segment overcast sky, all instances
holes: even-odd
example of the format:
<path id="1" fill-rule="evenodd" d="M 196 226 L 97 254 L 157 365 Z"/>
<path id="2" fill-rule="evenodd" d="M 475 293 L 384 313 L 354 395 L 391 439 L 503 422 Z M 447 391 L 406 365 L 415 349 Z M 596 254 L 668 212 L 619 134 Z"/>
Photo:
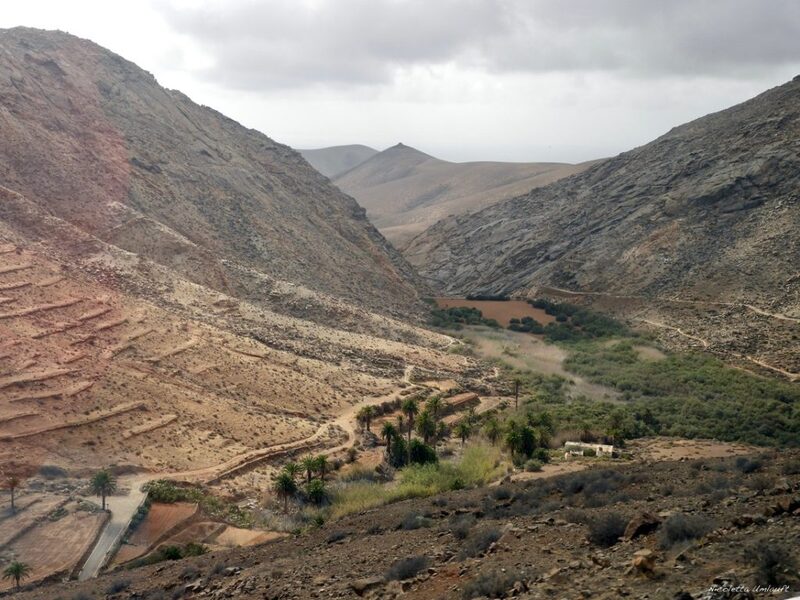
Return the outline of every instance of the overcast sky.
<path id="1" fill-rule="evenodd" d="M 162 85 L 175 89 L 297 149 L 363 142 L 381 150 L 400 141 L 448 160 L 578 161 L 612 155 L 648 141 L 683 122 L 737 103 L 800 74 L 800 0 L 349 0 L 138 0 L 134 1 L 29 0 L 2 3 L 0 28 L 21 25 L 64 30 L 96 41 L 154 73 Z"/>

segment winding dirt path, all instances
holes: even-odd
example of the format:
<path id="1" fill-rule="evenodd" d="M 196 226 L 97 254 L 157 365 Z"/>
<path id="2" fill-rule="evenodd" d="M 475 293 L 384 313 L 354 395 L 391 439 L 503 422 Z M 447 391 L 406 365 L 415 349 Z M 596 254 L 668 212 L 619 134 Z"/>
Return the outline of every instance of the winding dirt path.
<path id="1" fill-rule="evenodd" d="M 698 342 L 702 344 L 704 348 L 710 348 L 710 343 L 706 340 L 697 336 L 687 333 L 679 328 L 662 323 L 654 321 L 647 319 L 639 319 L 639 321 L 656 327 L 670 330 L 674 331 L 687 338 Z"/>
<path id="2" fill-rule="evenodd" d="M 712 301 L 690 300 L 671 298 L 666 298 L 655 296 L 615 294 L 600 292 L 576 291 L 550 286 L 541 286 L 543 291 L 550 290 L 561 293 L 574 296 L 597 296 L 622 299 L 634 299 L 692 305 L 717 306 L 727 306 L 731 307 L 744 308 L 762 316 L 766 316 L 772 318 L 796 323 L 800 323 L 800 318 L 791 317 L 782 313 L 773 313 L 750 304 L 744 303 Z"/>

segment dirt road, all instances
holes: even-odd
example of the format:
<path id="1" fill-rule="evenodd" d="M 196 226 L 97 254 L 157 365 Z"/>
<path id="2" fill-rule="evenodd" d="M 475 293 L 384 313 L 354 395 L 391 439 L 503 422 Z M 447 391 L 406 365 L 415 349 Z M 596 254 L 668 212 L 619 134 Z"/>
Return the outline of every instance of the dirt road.
<path id="1" fill-rule="evenodd" d="M 150 475 L 138 475 L 128 478 L 120 478 L 119 487 L 130 487 L 129 493 L 124 496 L 112 496 L 107 499 L 107 506 L 111 513 L 111 518 L 107 523 L 92 551 L 79 573 L 79 580 L 83 581 L 96 576 L 110 558 L 128 527 L 131 520 L 139 508 L 145 501 L 146 493 L 141 490 L 141 486 L 154 477 Z"/>

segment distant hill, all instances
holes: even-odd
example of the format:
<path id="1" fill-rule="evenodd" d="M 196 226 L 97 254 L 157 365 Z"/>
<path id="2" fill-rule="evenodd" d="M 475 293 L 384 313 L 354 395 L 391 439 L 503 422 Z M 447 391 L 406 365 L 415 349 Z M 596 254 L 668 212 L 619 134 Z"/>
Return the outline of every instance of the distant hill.
<path id="1" fill-rule="evenodd" d="M 329 147 L 318 149 L 308 149 L 298 150 L 303 157 L 320 173 L 332 179 L 357 166 L 378 153 L 378 151 L 368 146 L 355 144 Z"/>
<path id="2" fill-rule="evenodd" d="M 372 223 L 401 250 L 408 240 L 442 218 L 474 211 L 582 171 L 592 164 L 475 162 L 455 163 L 444 161 L 402 144 L 398 144 L 373 156 L 359 165 L 334 179 L 334 183 L 341 189 L 352 196 L 365 208 Z"/>

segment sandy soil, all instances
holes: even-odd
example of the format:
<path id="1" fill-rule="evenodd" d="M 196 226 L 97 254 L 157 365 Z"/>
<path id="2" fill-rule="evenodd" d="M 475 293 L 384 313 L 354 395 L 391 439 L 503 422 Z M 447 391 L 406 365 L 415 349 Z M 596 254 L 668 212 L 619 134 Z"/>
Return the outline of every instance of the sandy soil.
<path id="1" fill-rule="evenodd" d="M 698 440 L 667 438 L 658 437 L 629 441 L 629 450 L 639 459 L 656 461 L 679 460 L 710 458 L 720 458 L 745 454 L 756 454 L 764 449 L 749 445 L 738 443 L 721 442 L 713 440 Z"/>

